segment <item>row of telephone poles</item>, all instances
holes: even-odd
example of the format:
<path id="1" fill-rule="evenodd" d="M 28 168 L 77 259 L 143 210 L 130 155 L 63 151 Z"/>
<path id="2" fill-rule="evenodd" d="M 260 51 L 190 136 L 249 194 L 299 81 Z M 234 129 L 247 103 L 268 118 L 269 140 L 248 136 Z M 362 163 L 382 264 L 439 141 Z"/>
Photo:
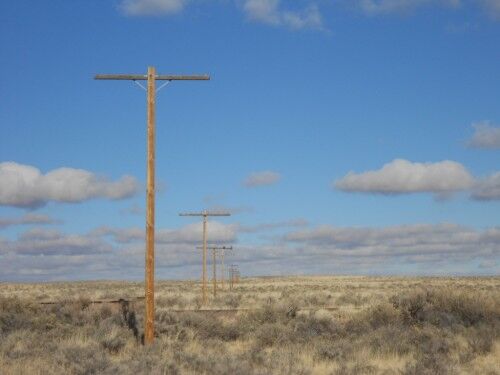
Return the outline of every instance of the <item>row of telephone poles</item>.
<path id="1" fill-rule="evenodd" d="M 217 264 L 216 257 L 218 251 L 221 259 L 221 280 L 222 288 L 224 288 L 224 256 L 226 251 L 231 251 L 233 250 L 232 246 L 216 246 L 212 245 L 207 247 L 207 249 L 212 250 L 212 257 L 213 279 L 212 277 L 213 285 L 213 294 L 215 298 L 217 295 Z M 203 249 L 203 247 L 198 246 L 197 249 Z"/>
<path id="2" fill-rule="evenodd" d="M 156 92 L 172 81 L 205 81 L 210 80 L 210 75 L 160 75 L 156 73 L 155 67 L 148 67 L 147 74 L 98 74 L 93 78 L 97 80 L 125 80 L 132 81 L 142 88 L 147 92 L 147 177 L 146 198 L 147 202 L 146 219 L 146 245 L 145 268 L 145 305 L 144 344 L 152 344 L 154 340 L 154 324 L 155 312 L 154 289 L 154 270 L 155 258 L 154 254 L 155 222 L 155 114 Z M 212 216 L 231 216 L 226 212 L 212 212 L 206 211 L 191 213 L 181 213 L 180 216 L 203 216 L 203 235 L 202 284 L 202 294 L 203 304 L 207 305 L 207 276 L 206 272 L 207 252 L 207 217 Z M 210 246 L 213 251 L 214 291 L 214 297 L 217 291 L 215 250 L 222 250 L 222 259 L 221 266 L 224 273 L 224 251 L 230 248 Z M 230 269 L 230 288 L 233 288 L 236 275 L 232 265 Z M 156 81 L 165 81 L 160 87 L 156 88 Z M 140 84 L 146 80 L 147 85 Z M 221 282 L 224 283 L 224 275 Z M 239 270 L 237 275 L 239 279 Z"/>
<path id="3" fill-rule="evenodd" d="M 220 216 L 230 216 L 230 213 L 226 212 L 219 212 L 203 210 L 205 211 L 197 212 L 179 213 L 180 216 L 199 216 L 203 217 L 203 242 L 202 251 L 203 249 L 202 258 L 202 301 L 203 305 L 206 305 L 208 300 L 207 293 L 207 236 L 207 224 L 209 216 L 215 217 Z M 214 281 L 214 296 L 216 293 L 216 284 Z M 215 271 L 215 254 L 214 256 L 214 273 Z"/>

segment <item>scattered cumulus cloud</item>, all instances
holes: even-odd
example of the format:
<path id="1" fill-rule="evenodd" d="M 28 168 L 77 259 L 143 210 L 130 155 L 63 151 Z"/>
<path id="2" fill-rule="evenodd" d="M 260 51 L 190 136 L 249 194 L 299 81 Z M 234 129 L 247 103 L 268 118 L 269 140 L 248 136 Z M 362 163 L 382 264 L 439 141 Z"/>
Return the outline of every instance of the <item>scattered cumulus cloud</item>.
<path id="1" fill-rule="evenodd" d="M 500 19 L 500 0 L 479 0 L 482 4 L 489 16 L 495 19 Z"/>
<path id="2" fill-rule="evenodd" d="M 29 213 L 19 217 L 12 217 L 10 218 L 0 217 L 0 229 L 5 228 L 11 226 L 23 225 L 38 224 L 38 225 L 43 224 L 54 224 L 60 222 L 53 219 L 47 215 L 33 213 Z"/>
<path id="3" fill-rule="evenodd" d="M 357 0 L 358 8 L 364 13 L 368 15 L 390 14 L 395 13 L 404 13 L 412 11 L 423 6 L 440 6 L 453 7 L 455 8 L 460 6 L 462 2 L 461 0 Z"/>
<path id="4" fill-rule="evenodd" d="M 175 229 L 161 228 L 155 231 L 155 243 L 160 244 L 192 245 L 200 243 L 202 239 L 203 230 L 201 222 L 186 225 L 180 228 Z M 112 236 L 115 242 L 122 244 L 138 242 L 143 242 L 145 238 L 145 232 L 144 228 L 124 228 L 120 229 L 107 227 L 100 227 L 93 231 L 93 235 L 100 236 Z M 215 221 L 208 221 L 207 226 L 207 237 L 209 242 L 224 243 L 228 243 L 236 241 L 236 228 L 235 224 L 225 224 Z"/>
<path id="5" fill-rule="evenodd" d="M 302 8 L 297 8 L 297 2 L 293 2 L 278 0 L 234 0 L 225 3 L 240 8 L 248 20 L 276 27 L 283 27 L 293 30 L 304 30 L 308 29 L 327 30 L 322 13 L 317 4 L 318 0 L 305 0 L 300 2 Z M 341 9 L 347 7 L 353 8 L 362 14 L 368 16 L 375 16 L 407 14 L 421 8 L 442 8 L 454 10 L 462 8 L 468 10 L 469 6 L 477 8 L 494 20 L 500 20 L 500 0 L 344 0 L 332 2 L 321 2 L 322 6 Z M 118 8 L 121 13 L 128 16 L 171 16 L 181 12 L 189 5 L 197 6 L 214 4 L 214 1 L 172 0 L 119 0 Z"/>
<path id="6" fill-rule="evenodd" d="M 105 253 L 111 251 L 112 247 L 110 244 L 94 236 L 85 235 L 65 234 L 56 230 L 40 228 L 34 228 L 22 233 L 21 233 L 16 241 L 8 241 L 2 245 L 1 254 L 12 253 L 23 256 L 31 255 L 32 256 L 72 255 L 84 255 Z"/>
<path id="7" fill-rule="evenodd" d="M 243 182 L 244 186 L 251 188 L 255 187 L 266 186 L 275 184 L 281 180 L 281 174 L 271 171 L 262 171 L 260 172 L 255 172 L 250 174 Z"/>
<path id="8" fill-rule="evenodd" d="M 311 3 L 305 8 L 299 11 L 285 10 L 281 8 L 281 0 L 246 0 L 243 5 L 243 9 L 247 17 L 251 20 L 275 26 L 284 26 L 294 30 L 305 29 L 323 29 L 323 23 L 321 14 L 316 4 Z"/>
<path id="9" fill-rule="evenodd" d="M 10 162 L 2 162 L 0 166 L 0 205 L 29 208 L 34 208 L 42 206 L 50 201 L 61 202 L 81 202 L 95 198 L 105 198 L 115 200 L 126 198 L 136 193 L 138 189 L 138 182 L 134 177 L 125 175 L 115 182 L 82 169 L 66 168 L 55 169 L 44 174 L 36 167 Z"/>
<path id="10" fill-rule="evenodd" d="M 468 143 L 469 147 L 475 148 L 490 149 L 500 149 L 500 127 L 492 125 L 489 121 L 485 121 L 471 125 L 474 127 L 474 133 L 472 137 Z M 497 2 L 500 4 L 500 1 Z"/>
<path id="11" fill-rule="evenodd" d="M 188 0 L 123 0 L 119 6 L 120 10 L 125 14 L 131 16 L 157 16 L 175 14 L 181 12 L 184 8 Z"/>
<path id="12" fill-rule="evenodd" d="M 402 159 L 396 159 L 377 170 L 360 173 L 350 172 L 344 177 L 334 183 L 335 188 L 348 192 L 359 192 L 381 194 L 402 194 L 426 192 L 434 193 L 438 196 L 445 196 L 451 193 L 470 189 L 474 184 L 474 179 L 465 167 L 457 162 L 447 160 L 433 163 L 423 163 L 413 162 Z"/>
<path id="13" fill-rule="evenodd" d="M 279 0 L 233 0 L 225 3 L 240 7 L 248 19 L 276 27 L 285 27 L 292 30 L 310 29 L 325 30 L 323 16 L 318 7 L 316 0 L 305 0 L 301 9 L 287 9 L 282 3 L 292 3 Z M 344 0 L 330 3 L 332 7 L 353 7 L 366 16 L 373 16 L 411 13 L 420 8 L 428 8 L 435 7 L 453 9 L 469 9 L 468 5 L 481 9 L 492 19 L 500 20 L 500 0 L 352 0 Z M 188 4 L 201 5 L 211 4 L 210 2 L 187 0 L 120 0 L 118 7 L 119 11 L 128 16 L 168 16 L 177 14 L 183 11 Z"/>
<path id="14" fill-rule="evenodd" d="M 137 204 L 135 204 L 133 205 L 128 207 L 121 210 L 120 211 L 121 214 L 126 215 L 144 215 L 145 213 L 145 209 L 141 206 Z"/>
<path id="15" fill-rule="evenodd" d="M 500 200 L 500 172 L 497 172 L 485 179 L 478 181 L 472 193 L 472 198 L 476 200 L 490 201 L 493 200 Z"/>
<path id="16" fill-rule="evenodd" d="M 323 29 L 323 23 L 322 16 L 317 5 L 313 2 L 309 2 L 303 9 L 297 10 L 282 9 L 281 0 L 243 0 L 242 7 L 244 13 L 250 20 L 274 26 L 282 26 L 293 30 L 308 29 Z M 122 13 L 129 16 L 165 16 L 180 13 L 186 6 L 189 0 L 122 0 L 118 7 Z M 240 3 L 237 0 L 233 3 Z"/>
<path id="17" fill-rule="evenodd" d="M 267 231 L 271 231 L 277 229 L 297 227 L 305 227 L 309 225 L 308 221 L 304 219 L 295 219 L 289 220 L 279 222 L 265 223 L 253 225 L 238 225 L 238 232 L 243 233 L 255 233 Z"/>

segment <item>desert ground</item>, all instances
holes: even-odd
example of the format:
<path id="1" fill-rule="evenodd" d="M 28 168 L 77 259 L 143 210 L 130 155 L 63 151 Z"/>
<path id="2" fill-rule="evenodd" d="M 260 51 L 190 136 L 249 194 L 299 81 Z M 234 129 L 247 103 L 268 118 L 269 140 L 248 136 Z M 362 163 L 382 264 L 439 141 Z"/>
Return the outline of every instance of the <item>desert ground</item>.
<path id="1" fill-rule="evenodd" d="M 242 278 L 231 291 L 227 282 L 224 289 L 219 286 L 217 298 L 210 295 L 208 306 L 201 306 L 200 283 L 195 281 L 159 281 L 156 285 L 156 339 L 152 346 L 142 346 L 143 316 L 142 283 L 109 281 L 26 284 L 1 283 L 0 292 L 0 374 L 500 374 L 500 277 L 466 278 L 342 277 L 313 277 L 281 277 Z M 131 301 L 118 303 L 93 303 L 93 301 L 115 301 L 120 299 Z"/>

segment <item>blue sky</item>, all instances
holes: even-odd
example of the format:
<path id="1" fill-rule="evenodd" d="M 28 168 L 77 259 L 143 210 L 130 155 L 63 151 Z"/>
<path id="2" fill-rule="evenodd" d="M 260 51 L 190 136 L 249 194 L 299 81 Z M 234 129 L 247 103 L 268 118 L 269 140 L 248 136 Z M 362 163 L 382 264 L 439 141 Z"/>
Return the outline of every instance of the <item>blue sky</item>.
<path id="1" fill-rule="evenodd" d="M 21 1 L 0 4 L 0 127 L 0 280 L 135 279 L 143 278 L 145 178 L 145 92 L 130 82 L 94 81 L 95 73 L 144 73 L 150 64 L 163 74 L 210 73 L 210 82 L 173 82 L 157 94 L 157 273 L 161 278 L 194 278 L 199 274 L 199 255 L 195 249 L 201 229 L 196 220 L 177 216 L 179 212 L 210 208 L 231 210 L 234 216 L 210 223 L 212 242 L 234 243 L 235 251 L 231 261 L 240 264 L 242 274 L 498 274 L 500 270 L 500 173 L 500 69 L 500 0 L 355 0 L 351 1 L 209 0 Z"/>

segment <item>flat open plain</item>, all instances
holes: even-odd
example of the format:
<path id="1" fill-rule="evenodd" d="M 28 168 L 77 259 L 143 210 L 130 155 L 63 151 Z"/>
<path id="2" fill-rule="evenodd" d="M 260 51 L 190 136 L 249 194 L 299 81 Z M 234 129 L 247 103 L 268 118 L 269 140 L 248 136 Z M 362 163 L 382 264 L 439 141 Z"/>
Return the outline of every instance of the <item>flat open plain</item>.
<path id="1" fill-rule="evenodd" d="M 0 369 L 2 374 L 336 374 L 500 374 L 500 277 L 467 278 L 338 277 L 318 276 L 314 277 L 281 277 L 243 278 L 230 292 L 227 281 L 224 290 L 219 286 L 217 298 L 210 297 L 208 306 L 201 306 L 199 283 L 194 281 L 159 281 L 156 285 L 156 342 L 151 348 L 141 345 L 143 326 L 143 283 L 107 281 L 30 284 L 0 284 Z M 130 302 L 110 303 L 122 299 Z"/>

